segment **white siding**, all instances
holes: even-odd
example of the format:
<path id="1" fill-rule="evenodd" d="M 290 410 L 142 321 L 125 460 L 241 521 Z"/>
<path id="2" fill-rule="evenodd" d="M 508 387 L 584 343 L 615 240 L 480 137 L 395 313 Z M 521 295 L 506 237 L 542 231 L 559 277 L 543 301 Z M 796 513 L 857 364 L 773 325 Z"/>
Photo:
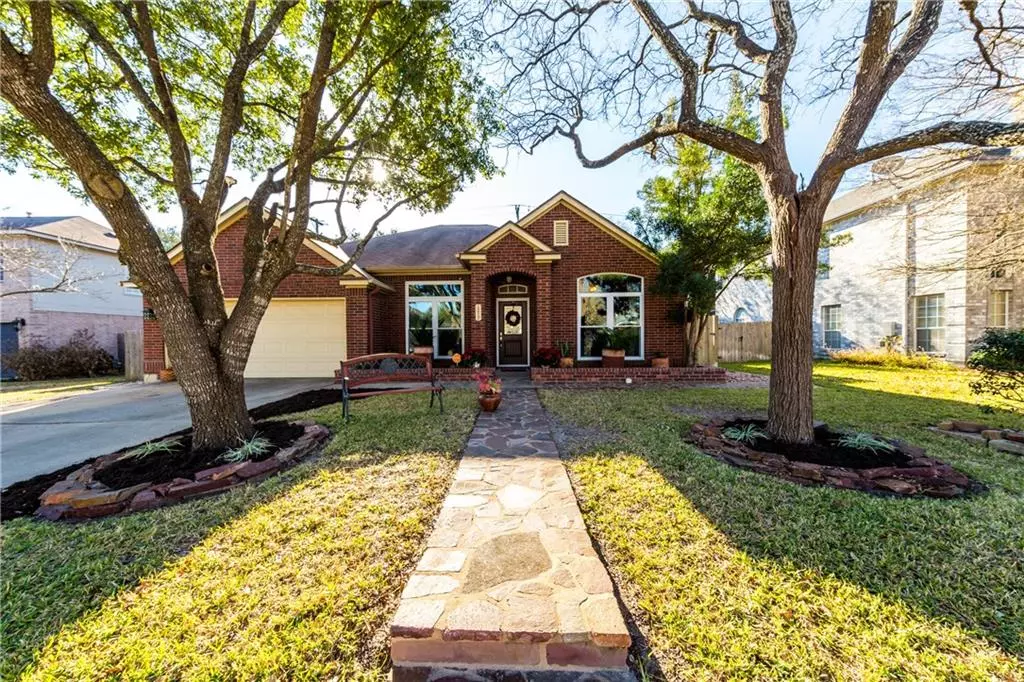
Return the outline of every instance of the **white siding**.
<path id="1" fill-rule="evenodd" d="M 813 320 L 815 350 L 824 351 L 821 312 L 822 306 L 837 305 L 842 306 L 842 347 L 878 348 L 882 338 L 890 334 L 895 322 L 898 333 L 903 333 L 905 322 L 906 281 L 903 269 L 905 259 L 906 220 L 904 207 L 896 206 L 868 212 L 839 222 L 831 226 L 831 235 L 850 235 L 847 243 L 830 248 L 829 259 L 831 267 L 827 278 L 817 280 Z"/>
<path id="2" fill-rule="evenodd" d="M 138 292 L 120 286 L 120 282 L 128 278 L 127 268 L 119 262 L 116 254 L 82 250 L 77 252 L 78 259 L 73 270 L 74 276 L 91 278 L 75 284 L 76 292 L 35 293 L 31 295 L 33 309 L 39 311 L 142 316 L 142 299 Z M 39 240 L 38 248 L 53 251 L 55 262 L 60 260 L 60 246 Z M 35 273 L 33 286 L 44 286 L 53 282 L 55 278 Z"/>

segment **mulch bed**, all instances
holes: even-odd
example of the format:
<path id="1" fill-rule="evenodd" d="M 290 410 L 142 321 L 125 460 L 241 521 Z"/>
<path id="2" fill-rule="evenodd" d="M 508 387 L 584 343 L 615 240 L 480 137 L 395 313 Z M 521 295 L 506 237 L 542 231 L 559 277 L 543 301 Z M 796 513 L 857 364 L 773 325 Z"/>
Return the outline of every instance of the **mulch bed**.
<path id="1" fill-rule="evenodd" d="M 0 519 L 5 520 L 31 515 L 39 508 L 41 495 L 79 470 L 103 460 L 117 460 L 95 471 L 92 480 L 112 489 L 122 489 L 149 482 L 194 479 L 196 473 L 222 465 L 221 451 L 191 451 L 191 428 L 153 439 L 179 438 L 180 447 L 171 453 L 158 453 L 142 458 L 116 459 L 122 454 L 138 447 L 141 443 L 120 450 L 114 453 L 85 461 L 11 485 L 0 493 Z M 260 406 L 249 411 L 259 435 L 270 440 L 275 448 L 248 461 L 261 463 L 287 448 L 304 434 L 305 425 L 283 422 L 265 421 L 271 418 L 340 403 L 340 391 L 336 389 L 321 389 L 304 392 L 282 400 Z M 353 391 L 353 400 L 360 397 Z"/>
<path id="2" fill-rule="evenodd" d="M 706 422 L 694 424 L 690 431 L 690 439 L 707 454 L 733 466 L 771 475 L 803 485 L 821 485 L 887 495 L 950 498 L 985 490 L 985 486 L 943 462 L 927 456 L 924 449 L 902 441 L 878 438 L 891 448 L 862 449 L 840 444 L 840 438 L 847 434 L 830 430 L 826 424 L 815 424 L 815 442 L 811 444 L 792 444 L 758 436 L 751 444 L 730 439 L 725 433 L 730 428 L 754 427 L 766 431 L 766 420 L 746 418 L 716 418 Z"/>

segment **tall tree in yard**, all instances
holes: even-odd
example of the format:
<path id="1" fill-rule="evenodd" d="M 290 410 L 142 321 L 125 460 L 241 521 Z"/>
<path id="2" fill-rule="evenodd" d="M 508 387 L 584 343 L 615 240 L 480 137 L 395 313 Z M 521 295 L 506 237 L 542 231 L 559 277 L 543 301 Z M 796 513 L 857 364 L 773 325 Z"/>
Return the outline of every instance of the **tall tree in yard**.
<path id="1" fill-rule="evenodd" d="M 487 22 L 489 44 L 497 50 L 508 93 L 507 117 L 513 140 L 529 150 L 551 137 L 568 139 L 584 168 L 599 168 L 662 140 L 684 135 L 746 163 L 757 173 L 772 221 L 773 339 L 768 429 L 777 438 L 792 442 L 812 441 L 812 308 L 817 256 L 825 210 L 847 170 L 894 154 L 945 144 L 1003 146 L 1024 144 L 1024 124 L 970 118 L 989 111 L 995 98 L 1020 88 L 1022 9 L 1018 4 L 964 1 L 944 13 L 942 0 L 917 0 L 905 8 L 894 0 L 824 6 L 810 3 L 795 12 L 789 0 L 766 3 L 701 3 L 695 0 L 655 5 L 647 0 L 604 0 L 526 3 L 499 1 Z M 786 108 L 813 94 L 846 101 L 812 174 L 798 177 L 786 147 Z M 733 74 L 758 93 L 760 134 L 755 137 L 729 129 L 717 122 Z M 589 155 L 584 144 L 590 121 L 612 118 L 633 132 L 621 145 L 599 157 Z M 669 114 L 664 113 L 668 102 L 677 103 Z M 878 116 L 888 106 L 892 117 Z M 902 130 L 885 124 L 900 121 Z"/>
<path id="2" fill-rule="evenodd" d="M 442 209 L 467 179 L 492 170 L 485 145 L 493 128 L 485 94 L 451 25 L 450 8 L 443 2 L 256 2 L 27 2 L 6 5 L 0 16 L 0 87 L 4 158 L 53 178 L 94 203 L 106 217 L 121 243 L 120 255 L 161 321 L 168 352 L 191 412 L 197 447 L 226 446 L 253 435 L 243 392 L 243 374 L 256 330 L 278 284 L 293 272 L 338 277 L 350 268 L 382 221 L 403 205 L 424 211 Z M 258 179 L 245 226 L 242 288 L 232 313 L 228 316 L 213 246 L 217 220 L 230 183 L 229 168 L 243 169 Z M 346 206 L 367 206 L 369 202 L 387 207 L 380 215 L 357 226 L 363 236 L 348 264 L 327 269 L 295 262 L 309 226 L 311 206 L 333 203 L 342 243 L 355 233 L 343 221 Z M 144 208 L 178 205 L 187 287 L 179 282 Z"/>
<path id="3" fill-rule="evenodd" d="M 691 366 L 697 362 L 696 351 L 719 295 L 734 277 L 761 274 L 770 246 L 767 209 L 756 173 L 750 167 L 719 151 L 685 136 L 677 136 L 672 142 L 669 158 L 676 165 L 670 177 L 660 176 L 646 182 L 639 194 L 644 206 L 630 211 L 628 217 L 636 226 L 639 236 L 659 252 L 660 268 L 654 288 L 661 293 L 677 296 L 681 302 L 676 312 L 681 326 L 684 363 Z M 718 123 L 729 130 L 749 136 L 757 136 L 757 120 L 749 110 L 738 80 L 734 78 L 728 112 Z"/>

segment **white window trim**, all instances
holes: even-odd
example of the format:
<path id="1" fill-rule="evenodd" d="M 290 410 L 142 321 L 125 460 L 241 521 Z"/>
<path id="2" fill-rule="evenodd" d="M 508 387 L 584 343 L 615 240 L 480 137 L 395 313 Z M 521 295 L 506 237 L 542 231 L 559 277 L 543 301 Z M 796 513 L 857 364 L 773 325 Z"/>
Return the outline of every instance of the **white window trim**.
<path id="1" fill-rule="evenodd" d="M 527 297 L 508 297 L 500 296 L 495 299 L 495 334 L 496 343 L 495 364 L 499 367 L 529 367 L 531 363 L 531 355 L 530 336 L 531 332 L 530 325 L 530 299 Z M 526 314 L 523 320 L 523 324 L 526 331 L 525 335 L 526 341 L 525 351 L 526 361 L 524 364 L 512 364 L 502 363 L 500 355 L 501 351 L 501 341 L 500 339 L 502 318 L 497 313 L 500 309 L 500 304 L 507 302 L 524 302 Z"/>
<path id="2" fill-rule="evenodd" d="M 1011 308 L 1010 304 L 1012 293 L 1012 289 L 993 289 L 989 291 L 989 297 L 991 298 L 993 294 L 999 294 L 1003 295 L 1003 325 L 997 325 L 993 324 L 991 318 L 991 300 L 986 301 L 986 327 L 991 328 L 1009 328 L 1010 324 L 1010 312 Z"/>
<path id="3" fill-rule="evenodd" d="M 465 351 L 465 318 L 466 314 L 464 301 L 465 283 L 460 280 L 431 280 L 419 281 L 410 280 L 405 282 L 405 311 L 404 315 L 405 323 L 404 333 L 406 340 L 405 346 L 408 350 L 410 325 L 409 314 L 409 305 L 411 300 L 418 302 L 430 302 L 432 307 L 433 359 L 450 359 L 453 355 L 438 355 L 438 322 L 437 307 L 435 303 L 456 300 L 460 303 L 460 335 L 462 347 Z M 410 296 L 408 287 L 417 285 L 458 285 L 460 293 L 457 297 L 451 296 Z"/>
<path id="4" fill-rule="evenodd" d="M 942 350 L 936 350 L 920 351 L 930 355 L 945 355 L 947 351 L 946 338 L 945 332 L 947 327 L 945 297 L 945 293 L 934 293 L 932 294 L 919 294 L 914 296 L 914 314 L 913 318 L 914 326 L 914 348 L 920 350 L 920 337 L 919 332 L 922 330 L 943 330 Z M 921 326 L 918 313 L 918 303 L 920 299 L 931 298 L 938 297 L 941 301 L 941 325 L 930 327 Z"/>
<path id="5" fill-rule="evenodd" d="M 830 304 L 821 306 L 822 328 L 822 344 L 824 348 L 831 350 L 837 350 L 842 348 L 842 339 L 843 313 L 841 304 Z M 838 314 L 837 317 L 838 329 L 829 329 L 828 324 L 829 320 L 826 316 L 826 310 L 837 309 Z M 827 340 L 830 333 L 838 333 L 840 337 L 840 343 L 836 346 L 829 345 Z"/>
<path id="6" fill-rule="evenodd" d="M 639 355 L 624 357 L 628 360 L 643 360 L 645 356 L 645 278 L 631 273 L 617 272 L 598 272 L 587 274 L 576 279 L 576 338 L 577 360 L 582 361 L 588 361 L 601 360 L 601 356 L 582 356 L 582 346 L 581 301 L 583 297 L 640 297 L 640 340 Z M 579 284 L 582 279 L 604 275 L 620 275 L 632 277 L 639 279 L 641 284 L 641 292 L 601 293 L 584 293 L 579 291 Z M 608 320 L 614 324 L 614 300 L 609 307 L 606 303 Z"/>

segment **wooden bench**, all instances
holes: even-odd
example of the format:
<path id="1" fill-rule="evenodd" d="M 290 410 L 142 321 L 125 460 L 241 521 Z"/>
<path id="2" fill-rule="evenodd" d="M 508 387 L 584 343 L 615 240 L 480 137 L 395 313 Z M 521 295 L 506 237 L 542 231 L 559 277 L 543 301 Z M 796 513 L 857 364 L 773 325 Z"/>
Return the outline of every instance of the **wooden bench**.
<path id="1" fill-rule="evenodd" d="M 436 395 L 442 415 L 443 413 L 443 387 L 433 370 L 432 360 L 429 356 L 392 353 L 381 353 L 357 357 L 341 362 L 341 367 L 336 376 L 335 383 L 342 382 L 343 416 L 347 422 L 350 416 L 351 389 L 363 385 L 385 383 L 416 383 L 411 387 L 370 389 L 359 392 L 359 397 L 387 394 L 425 392 L 430 392 L 430 408 L 432 409 Z"/>

